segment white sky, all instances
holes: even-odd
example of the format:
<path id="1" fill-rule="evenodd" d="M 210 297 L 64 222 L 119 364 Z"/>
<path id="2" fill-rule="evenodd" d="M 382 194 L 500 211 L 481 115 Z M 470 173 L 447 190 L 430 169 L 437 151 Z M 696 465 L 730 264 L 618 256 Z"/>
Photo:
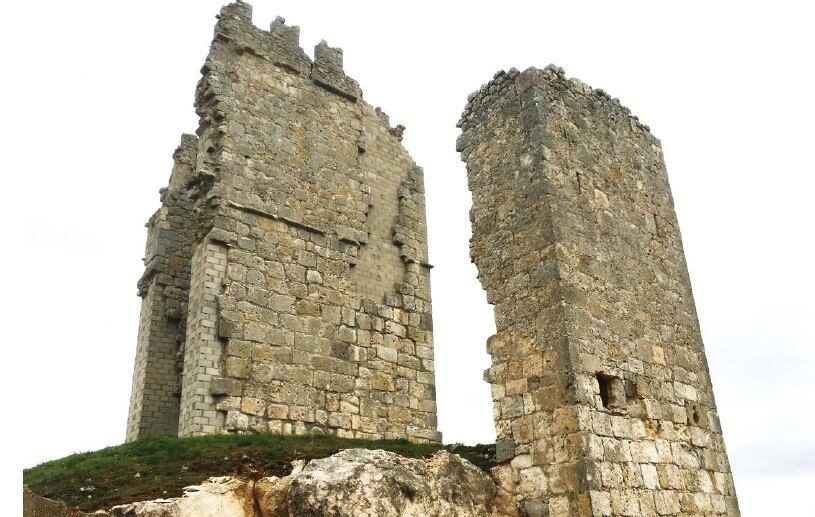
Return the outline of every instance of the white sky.
<path id="1" fill-rule="evenodd" d="M 447 442 L 493 442 L 494 436 L 488 387 L 480 378 L 489 361 L 484 343 L 493 330 L 492 316 L 468 258 L 469 202 L 465 171 L 454 148 L 457 121 L 468 95 L 500 69 L 557 64 L 574 76 L 621 99 L 663 142 L 720 412 L 744 516 L 808 515 L 807 497 L 815 483 L 815 399 L 812 250 L 813 158 L 813 17 L 805 2 L 481 2 L 320 2 L 256 0 L 254 22 L 265 29 L 278 13 L 301 28 L 301 44 L 309 54 L 321 38 L 345 50 L 345 70 L 361 84 L 366 100 L 407 126 L 404 144 L 425 170 L 433 283 L 439 425 Z M 4 398 L 12 403 L 2 418 L 4 433 L 13 433 L 2 469 L 14 481 L 2 484 L 17 504 L 20 468 L 75 452 L 120 443 L 124 437 L 139 312 L 135 283 L 141 273 L 146 219 L 158 207 L 158 189 L 166 184 L 179 134 L 196 129 L 192 98 L 222 0 L 114 2 L 43 1 L 5 5 L 2 81 L 5 200 L 2 204 L 3 236 L 5 372 L 2 379 Z"/>

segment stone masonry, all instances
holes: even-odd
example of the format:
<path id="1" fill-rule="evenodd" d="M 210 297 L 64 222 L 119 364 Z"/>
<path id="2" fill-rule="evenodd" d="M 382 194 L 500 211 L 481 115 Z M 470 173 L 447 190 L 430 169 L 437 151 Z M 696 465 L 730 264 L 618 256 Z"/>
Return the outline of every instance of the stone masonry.
<path id="1" fill-rule="evenodd" d="M 330 433 L 346 437 L 406 439 L 437 442 L 432 327 L 423 176 L 400 143 L 404 126 L 391 127 L 385 114 L 364 102 L 358 83 L 344 73 L 342 51 L 320 42 L 312 60 L 299 46 L 299 30 L 278 17 L 267 32 L 252 25 L 250 5 L 239 2 L 223 7 L 196 92 L 195 107 L 201 121 L 195 135 L 182 135 L 168 187 L 161 190 L 161 207 L 149 220 L 144 274 L 139 283 L 142 307 L 127 433 L 128 441 L 147 435 L 194 435 L 225 432 Z"/>
<path id="2" fill-rule="evenodd" d="M 501 72 L 470 97 L 459 125 L 463 131 L 456 146 L 466 164 L 473 198 L 471 255 L 490 303 L 494 305 L 497 332 L 486 344 L 493 361 L 485 376 L 492 386 L 499 466 L 495 471 L 505 485 L 517 493 L 523 510 L 530 516 L 679 516 L 740 515 L 716 409 L 669 184 L 659 141 L 615 99 L 574 79 L 566 79 L 561 68 Z"/>

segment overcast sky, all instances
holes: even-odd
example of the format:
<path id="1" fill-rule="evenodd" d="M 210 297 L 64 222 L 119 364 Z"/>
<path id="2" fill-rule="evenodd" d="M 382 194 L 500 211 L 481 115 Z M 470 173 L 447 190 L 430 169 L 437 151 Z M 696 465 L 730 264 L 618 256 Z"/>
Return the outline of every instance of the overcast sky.
<path id="1" fill-rule="evenodd" d="M 813 149 L 815 112 L 812 15 L 804 2 L 528 2 L 324 2 L 256 0 L 254 22 L 265 29 L 277 14 L 301 28 L 301 44 L 309 54 L 321 38 L 345 50 L 345 71 L 361 83 L 365 99 L 407 127 L 403 144 L 425 169 L 434 309 L 439 426 L 447 442 L 493 442 L 490 394 L 481 372 L 490 364 L 484 343 L 493 330 L 492 316 L 468 256 L 470 200 L 464 166 L 455 151 L 456 123 L 468 96 L 498 70 L 558 63 L 568 74 L 618 97 L 662 140 L 727 445 L 744 516 L 809 515 L 805 502 L 815 483 L 815 340 L 813 336 Z M 2 163 L 5 197 L 2 204 L 5 362 L 3 431 L 17 435 L 4 467 L 17 501 L 20 468 L 75 452 L 121 443 L 124 439 L 140 302 L 134 285 L 143 271 L 144 223 L 158 205 L 158 189 L 166 185 L 179 134 L 196 130 L 193 96 L 221 0 L 128 2 L 15 2 L 4 8 Z"/>

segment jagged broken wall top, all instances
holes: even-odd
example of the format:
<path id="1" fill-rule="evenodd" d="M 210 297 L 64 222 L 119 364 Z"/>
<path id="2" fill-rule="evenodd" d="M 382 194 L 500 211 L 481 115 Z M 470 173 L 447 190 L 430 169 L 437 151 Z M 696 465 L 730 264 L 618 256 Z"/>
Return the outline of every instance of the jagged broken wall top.
<path id="1" fill-rule="evenodd" d="M 485 375 L 492 386 L 498 455 L 505 482 L 518 492 L 529 515 L 739 515 L 660 144 L 629 111 L 603 92 L 566 78 L 560 68 L 501 72 L 471 97 L 459 124 L 462 130 L 457 146 L 466 165 L 473 198 L 471 255 L 490 303 L 494 304 L 497 333 L 487 344 L 493 363 Z"/>
<path id="2" fill-rule="evenodd" d="M 200 118 L 192 169 L 185 177 L 183 191 L 190 204 L 190 216 L 183 221 L 196 227 L 196 237 L 184 254 L 189 273 L 180 391 L 178 432 L 182 435 L 226 431 L 329 432 L 356 437 L 400 437 L 437 441 L 431 313 L 423 176 L 400 143 L 403 127 L 391 128 L 385 114 L 364 102 L 358 84 L 342 71 L 342 50 L 319 43 L 313 62 L 298 45 L 299 29 L 276 19 L 267 32 L 252 25 L 250 5 L 239 2 L 223 7 L 196 92 L 196 110 Z M 167 316 L 144 288 L 143 319 L 160 323 Z M 159 342 L 147 324 L 140 331 L 141 356 L 151 359 L 151 346 Z M 149 391 L 136 392 L 137 378 L 150 377 L 151 367 L 140 369 L 138 352 L 133 400 L 151 400 Z"/>

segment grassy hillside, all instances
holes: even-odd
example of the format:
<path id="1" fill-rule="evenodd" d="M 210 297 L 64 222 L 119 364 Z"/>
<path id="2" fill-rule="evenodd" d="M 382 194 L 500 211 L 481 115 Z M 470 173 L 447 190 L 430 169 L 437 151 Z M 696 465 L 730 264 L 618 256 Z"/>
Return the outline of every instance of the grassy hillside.
<path id="1" fill-rule="evenodd" d="M 413 444 L 403 440 L 376 440 L 342 439 L 332 436 L 285 436 L 269 434 L 249 435 L 218 435 L 184 438 L 154 437 L 93 452 L 76 454 L 38 465 L 23 472 L 24 483 L 39 495 L 64 501 L 85 511 L 93 510 L 133 501 L 181 495 L 183 487 L 198 483 L 211 476 L 238 474 L 255 478 L 273 475 L 286 476 L 291 470 L 290 462 L 297 459 L 309 459 L 325 457 L 347 448 L 385 449 L 410 457 L 426 457 L 443 448 L 451 450 L 484 469 L 489 469 L 494 446 L 446 446 L 426 444 Z"/>

